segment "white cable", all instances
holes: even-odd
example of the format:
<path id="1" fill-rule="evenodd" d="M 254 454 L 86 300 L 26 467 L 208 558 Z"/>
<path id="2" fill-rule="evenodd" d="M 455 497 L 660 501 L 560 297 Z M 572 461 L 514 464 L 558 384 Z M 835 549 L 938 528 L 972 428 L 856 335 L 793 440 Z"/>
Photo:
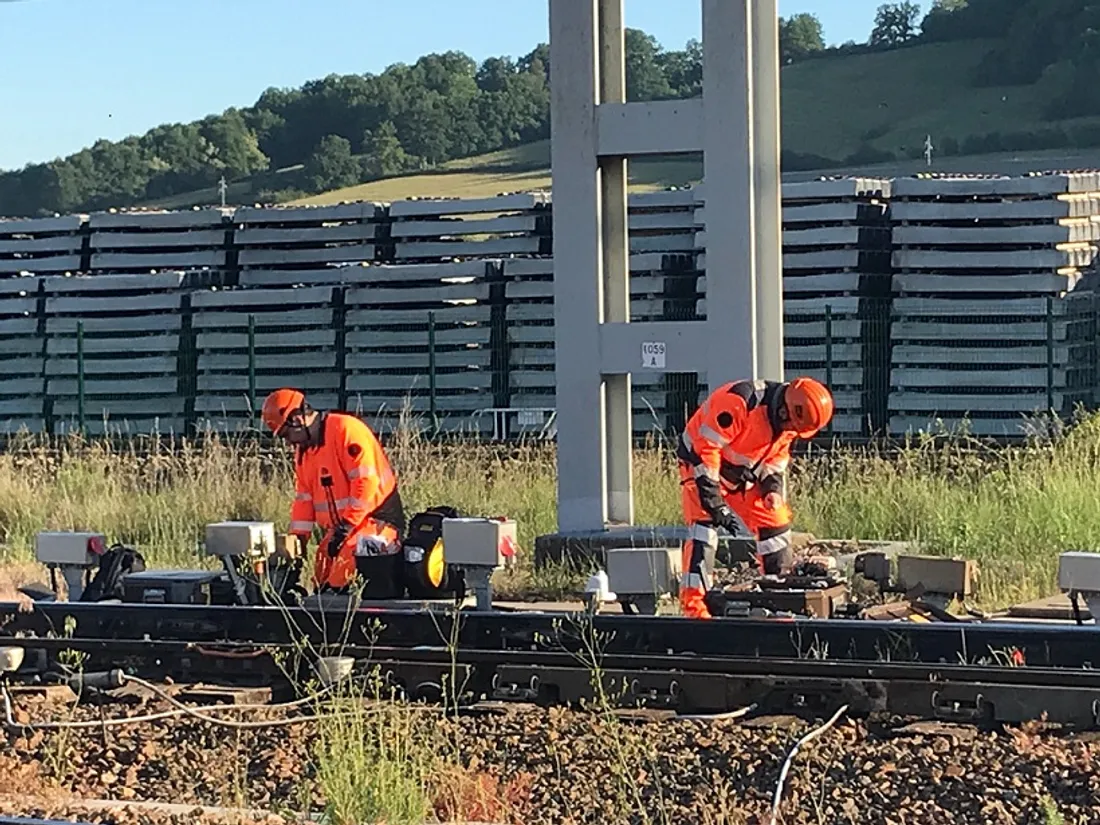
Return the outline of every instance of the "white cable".
<path id="1" fill-rule="evenodd" d="M 217 725 L 237 729 L 247 729 L 273 727 L 320 720 L 326 718 L 333 718 L 342 714 L 303 716 L 255 722 L 240 722 L 218 719 L 199 712 L 193 708 L 180 702 L 166 692 L 151 683 L 136 677 L 123 675 L 124 681 L 131 681 L 150 690 L 177 707 L 173 710 L 130 717 L 119 717 L 97 720 L 64 722 L 20 723 L 15 721 L 10 694 L 6 685 L 0 685 L 4 708 L 4 722 L 7 727 L 28 730 L 42 729 L 49 730 L 84 729 L 120 726 L 160 720 L 186 715 Z M 226 712 L 232 710 L 276 710 L 292 708 L 315 700 L 335 687 L 329 686 L 316 694 L 290 702 L 279 704 L 211 706 L 207 712 Z"/>
<path id="2" fill-rule="evenodd" d="M 677 714 L 674 718 L 678 720 L 701 721 L 721 721 L 742 718 L 756 709 L 759 706 L 755 703 L 732 711 L 715 714 L 689 714 L 685 715 Z"/>
<path id="3" fill-rule="evenodd" d="M 800 748 L 805 744 L 828 730 L 848 708 L 847 703 L 839 708 L 833 716 L 825 723 L 819 727 L 809 732 L 796 742 L 787 757 L 782 767 L 776 789 L 773 798 L 770 825 L 776 825 L 785 780 L 794 758 Z"/>

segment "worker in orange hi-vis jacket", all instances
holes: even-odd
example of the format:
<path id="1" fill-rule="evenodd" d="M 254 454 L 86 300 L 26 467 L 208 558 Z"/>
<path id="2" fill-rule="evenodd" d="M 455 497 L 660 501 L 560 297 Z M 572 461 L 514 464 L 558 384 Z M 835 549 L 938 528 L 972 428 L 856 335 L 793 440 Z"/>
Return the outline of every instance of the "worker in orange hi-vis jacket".
<path id="1" fill-rule="evenodd" d="M 357 575 L 355 555 L 378 556 L 401 553 L 400 539 L 406 528 L 404 510 L 393 468 L 373 431 L 361 420 L 346 413 L 313 411 L 301 390 L 279 388 L 265 399 L 260 417 L 275 435 L 295 447 L 296 494 L 291 509 L 289 533 L 298 536 L 303 552 L 316 524 L 326 530 L 319 544 L 314 565 L 314 587 L 321 590 L 344 590 Z"/>
<path id="2" fill-rule="evenodd" d="M 792 512 L 785 498 L 785 474 L 790 458 L 789 447 L 796 438 L 810 438 L 830 422 L 835 408 L 830 390 L 814 379 L 801 377 L 786 383 L 744 380 L 723 384 L 714 391 L 688 421 L 677 448 L 682 494 L 682 509 L 690 532 L 683 546 L 680 602 L 684 615 L 696 618 L 711 618 L 703 598 L 710 586 L 709 554 L 717 550 L 718 528 L 752 534 L 757 539 L 757 559 L 762 573 L 777 573 L 790 565 Z"/>

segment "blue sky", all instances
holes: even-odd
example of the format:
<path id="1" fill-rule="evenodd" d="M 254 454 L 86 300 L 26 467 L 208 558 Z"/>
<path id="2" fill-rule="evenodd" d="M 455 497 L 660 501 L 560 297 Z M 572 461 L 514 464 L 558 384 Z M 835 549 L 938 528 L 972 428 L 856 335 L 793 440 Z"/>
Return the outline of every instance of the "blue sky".
<path id="1" fill-rule="evenodd" d="M 331 73 L 376 73 L 395 62 L 413 62 L 424 53 L 456 49 L 478 60 L 501 54 L 517 56 L 548 40 L 546 0 L 403 0 L 397 3 L 349 0 L 0 0 L 0 170 L 67 155 L 101 138 L 119 139 L 165 122 L 187 122 L 230 107 L 251 105 L 268 86 L 294 87 Z M 700 5 L 694 0 L 625 0 L 626 24 L 652 33 L 667 48 L 681 48 L 689 38 L 700 36 Z M 827 42 L 866 41 L 879 0 L 778 0 L 781 16 L 810 11 L 822 20 Z"/>

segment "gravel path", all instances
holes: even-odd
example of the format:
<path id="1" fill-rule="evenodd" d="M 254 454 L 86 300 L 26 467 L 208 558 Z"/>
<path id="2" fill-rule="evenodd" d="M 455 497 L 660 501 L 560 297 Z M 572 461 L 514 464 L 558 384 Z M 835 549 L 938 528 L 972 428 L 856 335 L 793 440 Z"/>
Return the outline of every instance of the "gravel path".
<path id="1" fill-rule="evenodd" d="M 454 745 L 465 776 L 495 776 L 512 805 L 496 805 L 494 819 L 532 825 L 601 822 L 704 823 L 767 823 L 781 767 L 797 738 L 817 725 L 788 718 L 705 721 L 644 716 L 613 719 L 561 709 L 509 708 L 447 721 L 435 713 L 423 716 L 440 746 Z M 842 718 L 837 725 L 799 751 L 785 783 L 780 823 L 887 823 L 894 825 L 937 823 L 1054 823 L 1044 811 L 1044 800 L 1052 801 L 1067 824 L 1100 822 L 1099 735 L 1041 731 L 1038 727 L 992 732 L 898 721 L 872 727 Z M 307 724 L 238 731 L 183 717 L 129 726 L 0 735 L 0 812 L 13 815 L 70 817 L 105 823 L 294 822 L 294 817 L 210 816 L 183 809 L 177 812 L 82 810 L 73 807 L 72 798 L 161 801 L 187 806 L 225 806 L 284 812 L 300 809 L 305 798 L 320 808 L 324 797 L 312 761 L 313 727 Z M 17 722 L 97 718 L 167 709 L 160 701 L 133 700 L 126 707 L 52 706 L 20 697 Z"/>

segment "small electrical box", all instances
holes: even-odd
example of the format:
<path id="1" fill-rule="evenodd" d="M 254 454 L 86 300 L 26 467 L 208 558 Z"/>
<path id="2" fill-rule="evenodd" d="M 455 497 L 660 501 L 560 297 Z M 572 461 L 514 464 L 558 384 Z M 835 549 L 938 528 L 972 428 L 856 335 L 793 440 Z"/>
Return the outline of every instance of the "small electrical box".
<path id="1" fill-rule="evenodd" d="M 40 532 L 36 535 L 35 548 L 36 560 L 42 564 L 53 565 L 92 567 L 98 565 L 98 556 L 105 551 L 105 539 L 103 535 L 95 533 L 69 532 Z"/>
<path id="2" fill-rule="evenodd" d="M 1062 553 L 1059 558 L 1059 566 L 1058 577 L 1059 587 L 1063 592 L 1100 593 L 1100 553 L 1075 551 Z"/>
<path id="3" fill-rule="evenodd" d="M 129 603 L 160 604 L 210 604 L 217 601 L 212 597 L 219 579 L 224 575 L 217 572 L 184 570 L 154 570 L 128 574 L 123 579 L 123 601 Z"/>
<path id="4" fill-rule="evenodd" d="M 610 589 L 617 594 L 655 596 L 678 592 L 678 586 L 682 563 L 682 552 L 680 548 L 617 548 L 607 550 L 607 573 Z"/>
<path id="5" fill-rule="evenodd" d="M 445 518 L 442 522 L 442 534 L 447 564 L 459 567 L 488 567 L 495 568 L 503 566 L 506 558 L 514 555 L 516 544 L 516 522 L 510 519 L 465 518 Z"/>
<path id="6" fill-rule="evenodd" d="M 973 581 L 976 575 L 975 563 L 971 560 L 953 559 L 940 557 L 900 555 L 897 559 L 897 574 L 898 584 L 905 592 L 921 585 L 925 592 L 952 595 L 964 598 L 973 594 Z"/>
<path id="7" fill-rule="evenodd" d="M 270 522 L 248 521 L 227 521 L 207 525 L 205 533 L 205 547 L 209 555 L 222 557 L 245 556 L 270 557 L 276 549 L 274 524 Z"/>

